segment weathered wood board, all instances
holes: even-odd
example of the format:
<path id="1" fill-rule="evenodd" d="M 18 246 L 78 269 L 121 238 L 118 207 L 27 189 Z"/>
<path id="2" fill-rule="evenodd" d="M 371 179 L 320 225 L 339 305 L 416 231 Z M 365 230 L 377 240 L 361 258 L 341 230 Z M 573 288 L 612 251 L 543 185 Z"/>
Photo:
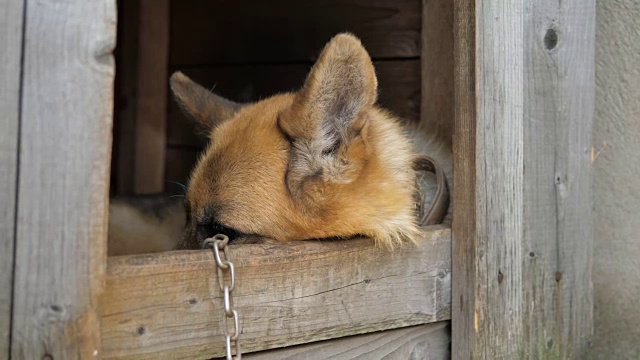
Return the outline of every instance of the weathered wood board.
<path id="1" fill-rule="evenodd" d="M 360 359 L 364 360 L 371 359 L 406 360 L 414 359 L 427 360 L 449 360 L 451 343 L 449 322 L 439 322 L 430 324 L 391 330 L 330 340 L 314 343 L 255 353 L 243 354 L 243 358 L 254 360 L 293 360 L 297 359 L 314 360 L 339 359 Z"/>
<path id="2" fill-rule="evenodd" d="M 18 169 L 18 150 L 21 82 L 20 77 L 21 72 L 22 34 L 24 1 L 19 0 L 0 1 L 0 58 L 0 229 L 0 359 L 9 358 L 13 270 L 15 231 L 16 189 Z"/>
<path id="3" fill-rule="evenodd" d="M 172 1 L 171 6 L 171 18 L 170 63 L 174 65 L 189 65 L 274 62 L 311 61 L 316 57 L 329 39 L 338 32 L 351 31 L 360 37 L 373 58 L 403 58 L 420 56 L 421 0 L 365 0 L 267 1 L 255 0 L 239 1 Z"/>
<path id="4" fill-rule="evenodd" d="M 303 84 L 313 63 L 302 64 L 227 66 L 196 68 L 183 68 L 179 69 L 196 81 L 220 95 L 235 101 L 242 102 L 256 101 L 278 93 L 298 90 Z M 420 60 L 396 60 L 394 61 L 375 61 L 375 66 L 379 84 L 379 104 L 407 121 L 418 122 L 420 110 Z M 172 100 L 169 105 L 167 140 L 169 146 L 204 146 L 204 140 L 196 136 L 192 121 L 186 117 Z"/>
<path id="5" fill-rule="evenodd" d="M 114 63 L 111 53 L 115 45 L 116 1 L 64 1 L 41 0 L 25 2 L 25 12 L 20 137 L 15 269 L 13 304 L 11 356 L 15 359 L 70 359 L 86 359 L 98 356 L 101 348 L 98 303 L 103 288 L 106 259 L 106 226 L 113 98 Z"/>
<path id="6" fill-rule="evenodd" d="M 476 48 L 476 4 L 462 0 L 454 0 L 454 78 L 455 114 L 453 144 L 455 193 L 453 199 L 452 248 L 452 344 L 452 360 L 469 360 L 477 353 L 475 346 L 477 327 L 475 312 L 477 307 L 489 305 L 485 303 L 476 305 L 476 288 L 481 280 L 476 273 L 479 259 L 477 252 L 480 246 L 476 238 L 476 200 L 478 192 L 482 193 L 481 184 L 477 184 L 477 145 L 476 66 L 475 52 Z"/>
<path id="7" fill-rule="evenodd" d="M 587 357 L 593 332 L 593 290 L 591 281 L 593 236 L 592 161 L 592 129 L 595 99 L 595 0 L 555 0 L 547 1 L 525 2 L 524 42 L 524 125 L 523 130 L 524 146 L 523 241 L 523 304 L 523 333 L 528 338 L 524 352 L 530 358 L 583 359 Z"/>
<path id="8" fill-rule="evenodd" d="M 258 351 L 368 332 L 446 320 L 450 313 L 450 230 L 439 226 L 426 229 L 424 238 L 415 246 L 408 245 L 393 252 L 374 247 L 371 241 L 366 239 L 328 242 L 305 242 L 276 245 L 249 245 L 231 246 L 231 256 L 236 266 L 237 282 L 234 298 L 235 306 L 241 312 L 242 346 L 246 352 Z M 107 358 L 155 359 L 161 356 L 167 358 L 208 358 L 224 355 L 223 316 L 222 299 L 216 278 L 212 251 L 192 251 L 109 258 L 107 286 L 102 302 L 102 324 L 103 356 Z"/>
<path id="9" fill-rule="evenodd" d="M 542 358 L 585 358 L 592 327 L 591 248 L 592 244 L 591 167 L 589 163 L 594 86 L 594 0 L 495 2 L 478 2 L 456 1 L 454 5 L 456 119 L 455 123 L 454 154 L 456 193 L 454 198 L 452 323 L 453 359 Z"/>

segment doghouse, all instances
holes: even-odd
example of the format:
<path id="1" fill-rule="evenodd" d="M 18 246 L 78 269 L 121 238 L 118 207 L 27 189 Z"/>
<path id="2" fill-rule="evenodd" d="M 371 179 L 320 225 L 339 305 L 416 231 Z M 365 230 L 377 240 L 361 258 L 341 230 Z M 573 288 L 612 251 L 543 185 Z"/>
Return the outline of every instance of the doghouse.
<path id="1" fill-rule="evenodd" d="M 237 274 L 234 306 L 241 311 L 241 345 L 244 356 L 255 358 L 381 358 L 392 353 L 395 358 L 583 358 L 588 350 L 592 329 L 591 131 L 594 101 L 594 36 L 595 0 L 549 1 L 446 0 L 238 1 L 103 0 L 94 2 L 11 0 L 2 5 L 1 66 L 0 219 L 3 249 L 0 253 L 0 358 L 30 359 L 117 358 L 208 358 L 225 356 L 224 313 L 212 252 L 206 250 L 106 257 L 106 220 L 109 195 L 175 192 L 174 182 L 184 183 L 203 144 L 169 97 L 168 77 L 176 69 L 236 100 L 252 100 L 299 87 L 323 44 L 334 34 L 347 30 L 359 36 L 372 56 L 380 82 L 380 103 L 409 121 L 421 121 L 453 134 L 455 182 L 453 227 L 429 226 L 417 247 L 405 247 L 391 254 L 380 251 L 367 239 L 334 242 L 230 247 Z"/>

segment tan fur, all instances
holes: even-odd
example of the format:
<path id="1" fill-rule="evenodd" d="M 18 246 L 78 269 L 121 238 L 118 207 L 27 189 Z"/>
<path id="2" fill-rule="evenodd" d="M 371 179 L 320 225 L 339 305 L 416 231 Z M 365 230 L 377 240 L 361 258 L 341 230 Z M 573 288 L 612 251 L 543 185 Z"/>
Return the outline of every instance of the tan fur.
<path id="1" fill-rule="evenodd" d="M 356 235 L 370 236 L 380 245 L 391 247 L 416 239 L 419 234 L 414 199 L 416 175 L 411 166 L 417 154 L 428 154 L 443 165 L 451 182 L 451 154 L 442 141 L 429 138 L 426 130 L 412 131 L 413 142 L 395 117 L 376 106 L 377 82 L 371 59 L 358 39 L 348 33 L 333 38 L 326 46 L 300 92 L 281 94 L 255 103 L 242 105 L 232 103 L 208 92 L 179 72 L 172 76 L 171 85 L 178 101 L 204 128 L 208 127 L 209 145 L 193 171 L 186 196 L 189 218 L 182 240 L 177 247 L 181 249 L 197 248 L 212 224 L 219 224 L 246 234 L 257 235 L 280 241 L 291 241 L 333 237 L 344 238 Z M 429 189 L 425 195 L 427 201 L 434 196 Z"/>

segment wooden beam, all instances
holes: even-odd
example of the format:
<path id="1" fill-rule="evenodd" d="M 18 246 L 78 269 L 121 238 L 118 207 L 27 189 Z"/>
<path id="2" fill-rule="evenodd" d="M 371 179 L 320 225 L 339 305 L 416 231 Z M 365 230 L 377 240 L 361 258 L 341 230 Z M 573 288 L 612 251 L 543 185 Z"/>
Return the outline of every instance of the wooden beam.
<path id="1" fill-rule="evenodd" d="M 106 261 L 106 224 L 113 96 L 114 63 L 111 53 L 115 44 L 116 1 L 65 1 L 41 0 L 26 2 L 22 84 L 15 269 L 11 352 L 14 359 L 86 359 L 99 356 L 101 345 L 98 306 L 99 296 L 104 286 L 104 273 Z"/>
<path id="2" fill-rule="evenodd" d="M 446 320 L 450 313 L 450 230 L 441 226 L 426 229 L 424 238 L 416 246 L 408 245 L 393 252 L 374 247 L 371 241 L 366 239 L 328 242 L 304 242 L 276 245 L 240 245 L 231 247 L 231 256 L 236 266 L 237 284 L 234 294 L 235 307 L 241 312 L 242 346 L 245 352 L 258 351 L 368 332 Z M 145 359 L 168 358 L 209 358 L 224 355 L 222 298 L 217 283 L 212 251 L 190 251 L 110 258 L 101 320 L 104 357 Z"/>
<path id="3" fill-rule="evenodd" d="M 454 142 L 454 179 L 456 191 L 454 198 L 454 289 L 453 350 L 454 359 L 484 359 L 517 358 L 522 347 L 522 243 L 523 141 L 522 137 L 523 115 L 522 109 L 523 93 L 523 39 L 522 26 L 523 0 L 506 2 L 491 0 L 469 5 L 468 1 L 458 0 L 455 4 L 456 49 L 456 124 Z"/>
<path id="4" fill-rule="evenodd" d="M 0 59 L 0 123 L 0 177 L 0 290 L 0 345 L 0 358 L 9 359 L 12 291 L 14 256 L 15 226 L 15 211 L 16 189 L 18 170 L 18 151 L 21 81 L 20 76 L 22 67 L 21 60 L 23 42 L 22 35 L 24 0 L 18 0 L 0 1 Z"/>
<path id="5" fill-rule="evenodd" d="M 470 357 L 480 352 L 475 349 L 476 335 L 476 289 L 480 280 L 476 273 L 476 264 L 480 259 L 478 253 L 479 244 L 476 233 L 477 173 L 476 143 L 477 139 L 476 76 L 476 1 L 454 0 L 454 88 L 455 110 L 453 143 L 455 192 L 453 198 L 452 249 L 452 360 L 472 359 Z"/>
<path id="6" fill-rule="evenodd" d="M 166 125 L 168 78 L 167 80 L 169 48 L 169 0 L 140 0 L 139 16 L 138 61 L 138 83 L 136 104 L 137 108 L 136 117 L 134 155 L 134 183 L 133 190 L 134 194 L 155 193 L 162 192 L 165 186 L 164 175 L 166 140 Z"/>
<path id="7" fill-rule="evenodd" d="M 455 61 L 455 96 L 454 177 L 456 192 L 454 199 L 452 325 L 453 359 L 538 358 L 585 358 L 592 327 L 591 250 L 591 172 L 589 158 L 591 125 L 593 116 L 594 0 L 506 2 L 494 0 L 472 2 L 457 0 L 454 7 Z"/>
<path id="8" fill-rule="evenodd" d="M 452 137 L 454 121 L 454 81 L 453 76 L 454 72 L 453 49 L 453 0 L 422 0 L 422 19 L 421 76 L 421 98 L 420 121 L 425 127 L 434 132 L 450 143 Z"/>
<path id="9" fill-rule="evenodd" d="M 303 359 L 307 360 L 342 359 L 382 359 L 391 358 L 395 359 L 450 360 L 450 331 L 449 322 L 438 322 L 430 324 L 373 333 L 330 340 L 314 343 L 255 353 L 243 354 L 243 358 L 254 360 L 286 360 Z"/>

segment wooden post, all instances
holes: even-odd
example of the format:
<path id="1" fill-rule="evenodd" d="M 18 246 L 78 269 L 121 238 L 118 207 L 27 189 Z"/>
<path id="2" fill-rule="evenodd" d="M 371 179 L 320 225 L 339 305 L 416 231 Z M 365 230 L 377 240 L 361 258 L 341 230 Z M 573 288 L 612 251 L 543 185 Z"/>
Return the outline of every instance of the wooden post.
<path id="1" fill-rule="evenodd" d="M 11 348 L 11 356 L 16 359 L 87 359 L 100 357 L 99 295 L 103 289 L 106 260 L 106 225 L 112 114 L 114 65 L 111 53 L 115 44 L 116 9 L 114 0 L 90 1 L 28 0 L 26 4 L 23 58 L 17 217 Z"/>
<path id="2" fill-rule="evenodd" d="M 505 2 L 496 0 L 472 1 L 456 0 L 454 11 L 455 96 L 456 102 L 454 147 L 455 183 L 453 238 L 452 349 L 453 359 L 584 358 L 592 330 L 591 248 L 592 244 L 591 168 L 590 157 L 594 94 L 594 0 L 515 1 Z"/>
<path id="3" fill-rule="evenodd" d="M 139 18 L 138 65 L 137 111 L 136 118 L 134 156 L 134 194 L 163 192 L 165 185 L 166 120 L 167 108 L 168 72 L 169 10 L 169 0 L 140 0 Z"/>
<path id="4" fill-rule="evenodd" d="M 18 139 L 19 131 L 20 81 L 21 67 L 23 11 L 24 5 L 24 0 L 0 1 L 0 58 L 0 102 L 0 360 L 9 358 L 13 267 L 15 232 L 15 210 L 16 188 L 18 165 Z"/>
<path id="5" fill-rule="evenodd" d="M 167 134 L 168 73 L 170 0 L 127 0 L 120 4 L 120 32 L 117 56 L 119 65 L 116 85 L 119 98 L 116 113 L 114 165 L 116 183 L 114 188 L 117 195 L 130 194 L 158 193 L 166 190 L 165 169 Z"/>
<path id="6" fill-rule="evenodd" d="M 136 97 L 137 85 L 137 78 L 139 7 L 139 0 L 127 0 L 118 2 L 118 12 L 117 47 L 114 54 L 116 59 L 117 67 L 114 86 L 116 95 L 114 111 L 113 145 L 112 160 L 112 182 L 110 186 L 113 195 L 129 195 L 134 193 L 135 159 L 135 136 L 137 105 Z"/>

